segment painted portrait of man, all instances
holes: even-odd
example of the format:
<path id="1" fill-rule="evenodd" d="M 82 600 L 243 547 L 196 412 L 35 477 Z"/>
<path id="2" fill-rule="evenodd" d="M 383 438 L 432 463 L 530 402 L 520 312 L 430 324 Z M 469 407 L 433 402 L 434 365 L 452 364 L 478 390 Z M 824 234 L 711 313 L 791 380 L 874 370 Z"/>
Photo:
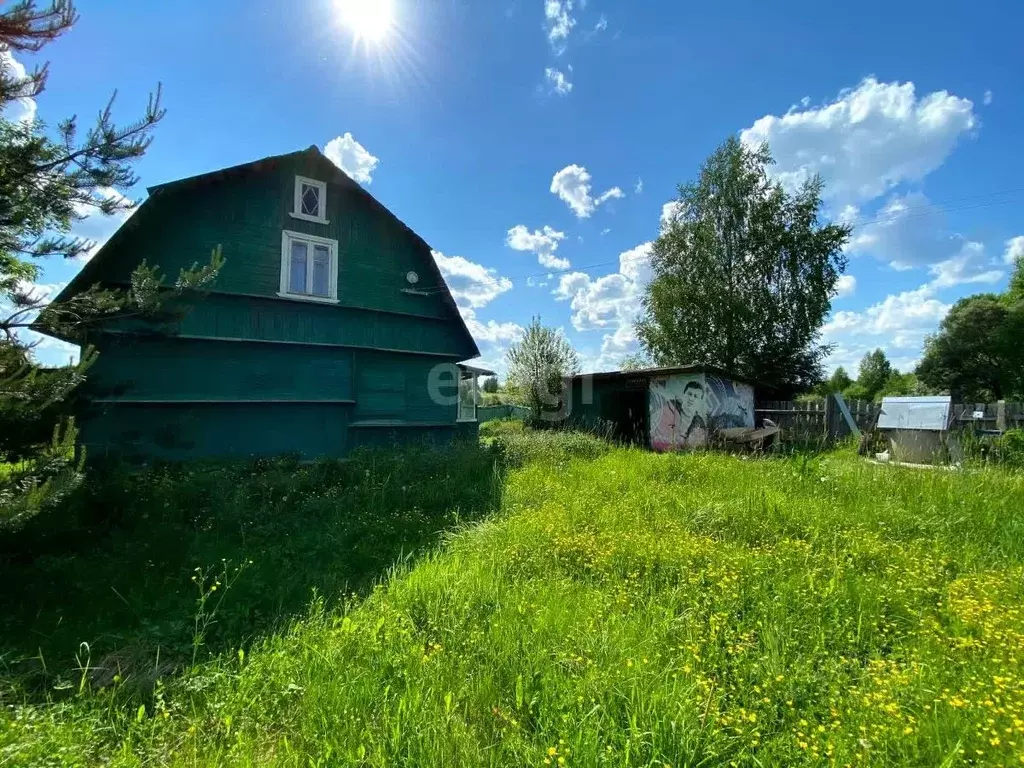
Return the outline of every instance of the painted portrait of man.
<path id="1" fill-rule="evenodd" d="M 706 442 L 708 434 L 706 392 L 700 380 L 692 379 L 683 383 L 674 381 L 664 383 L 663 390 L 655 395 L 658 401 L 656 419 L 652 419 L 652 448 L 662 451 L 703 446 Z M 681 392 L 674 385 L 681 384 Z"/>

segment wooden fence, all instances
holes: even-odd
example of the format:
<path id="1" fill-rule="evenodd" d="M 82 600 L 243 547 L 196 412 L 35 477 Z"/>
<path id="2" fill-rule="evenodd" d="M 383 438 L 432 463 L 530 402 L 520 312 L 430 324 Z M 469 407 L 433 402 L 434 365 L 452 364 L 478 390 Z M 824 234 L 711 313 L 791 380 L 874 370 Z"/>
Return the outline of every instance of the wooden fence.
<path id="1" fill-rule="evenodd" d="M 834 399 L 808 402 L 786 401 L 759 401 L 755 409 L 758 422 L 766 417 L 782 428 L 784 440 L 815 440 L 832 438 L 850 433 Z M 1003 431 L 1014 428 L 1024 428 L 1024 403 L 1010 403 L 1001 401 L 997 403 L 963 404 L 954 404 L 952 410 L 953 420 L 952 429 L 971 428 L 982 431 Z M 859 429 L 865 431 L 873 429 L 882 405 L 870 401 L 850 400 L 845 403 Z"/>
<path id="2" fill-rule="evenodd" d="M 525 418 L 529 413 L 528 409 L 519 406 L 507 404 L 492 406 L 478 406 L 477 411 L 477 422 L 483 423 L 491 420 L 509 418 Z"/>
<path id="3" fill-rule="evenodd" d="M 1024 428 L 1024 403 L 1017 403 L 1001 401 L 997 403 L 973 403 L 955 404 L 953 409 L 954 428 L 972 426 L 976 429 L 984 431 L 1003 431 L 1016 428 Z"/>

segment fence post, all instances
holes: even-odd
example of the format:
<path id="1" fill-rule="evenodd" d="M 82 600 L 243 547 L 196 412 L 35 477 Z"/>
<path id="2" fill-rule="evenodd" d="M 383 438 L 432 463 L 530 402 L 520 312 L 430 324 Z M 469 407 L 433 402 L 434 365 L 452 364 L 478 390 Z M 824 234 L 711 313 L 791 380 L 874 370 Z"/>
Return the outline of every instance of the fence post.
<path id="1" fill-rule="evenodd" d="M 996 429 L 1001 432 L 1005 432 L 1008 428 L 1007 409 L 1007 405 L 1005 400 L 999 400 L 996 404 Z"/>
<path id="2" fill-rule="evenodd" d="M 825 429 L 827 440 L 834 441 L 839 438 L 840 425 L 837 416 L 837 405 L 835 395 L 831 393 L 825 397 Z"/>

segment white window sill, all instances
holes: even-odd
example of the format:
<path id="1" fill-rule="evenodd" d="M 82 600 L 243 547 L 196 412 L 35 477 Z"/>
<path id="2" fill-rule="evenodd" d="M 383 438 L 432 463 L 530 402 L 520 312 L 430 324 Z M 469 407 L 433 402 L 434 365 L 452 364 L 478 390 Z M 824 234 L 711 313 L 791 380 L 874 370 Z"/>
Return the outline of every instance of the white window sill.
<path id="1" fill-rule="evenodd" d="M 335 305 L 339 304 L 339 300 L 335 298 L 315 296 L 302 294 L 295 294 L 282 292 L 278 292 L 277 296 L 281 298 L 291 300 Z"/>
<path id="2" fill-rule="evenodd" d="M 475 417 L 471 418 L 458 418 L 456 423 L 475 423 L 479 420 Z"/>
<path id="3" fill-rule="evenodd" d="M 327 219 L 296 212 L 288 212 L 291 217 L 315 223 L 326 225 L 330 223 Z"/>

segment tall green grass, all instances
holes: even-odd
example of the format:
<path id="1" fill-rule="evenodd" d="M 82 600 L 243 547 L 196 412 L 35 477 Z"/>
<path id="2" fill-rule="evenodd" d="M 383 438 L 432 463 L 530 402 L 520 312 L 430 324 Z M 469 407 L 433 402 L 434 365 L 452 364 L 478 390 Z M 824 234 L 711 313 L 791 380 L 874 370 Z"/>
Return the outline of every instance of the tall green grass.
<path id="1" fill-rule="evenodd" d="M 751 460 L 721 455 L 662 456 L 610 447 L 586 436 L 498 427 L 493 451 L 510 470 L 494 515 L 456 529 L 419 561 L 401 561 L 370 594 L 337 606 L 315 601 L 307 614 L 241 652 L 225 652 L 180 674 L 168 675 L 144 698 L 123 679 L 100 690 L 89 683 L 57 704 L 8 702 L 0 736 L 0 758 L 14 765 L 106 763 L 112 765 L 615 765 L 1021 765 L 1024 750 L 1024 476 L 989 470 L 957 473 L 873 466 L 850 454 Z"/>

